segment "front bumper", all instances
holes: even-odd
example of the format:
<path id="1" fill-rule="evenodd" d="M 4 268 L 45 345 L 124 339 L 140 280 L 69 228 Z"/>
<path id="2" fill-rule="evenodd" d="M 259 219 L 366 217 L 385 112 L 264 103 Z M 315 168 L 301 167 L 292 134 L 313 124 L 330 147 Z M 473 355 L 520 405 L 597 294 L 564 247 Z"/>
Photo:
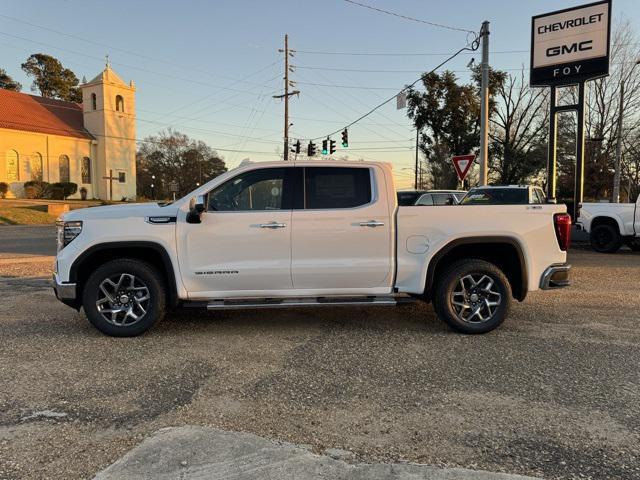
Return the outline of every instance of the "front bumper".
<path id="1" fill-rule="evenodd" d="M 73 308 L 78 309 L 79 307 L 79 303 L 77 297 L 77 287 L 75 283 L 64 283 L 59 280 L 58 274 L 54 272 L 52 280 L 52 285 L 57 299 L 63 303 Z"/>
<path id="2" fill-rule="evenodd" d="M 569 280 L 570 275 L 571 265 L 566 263 L 564 264 L 557 264 L 549 266 L 544 272 L 541 278 L 540 287 L 543 290 L 547 290 L 561 288 L 571 285 L 570 278 Z"/>

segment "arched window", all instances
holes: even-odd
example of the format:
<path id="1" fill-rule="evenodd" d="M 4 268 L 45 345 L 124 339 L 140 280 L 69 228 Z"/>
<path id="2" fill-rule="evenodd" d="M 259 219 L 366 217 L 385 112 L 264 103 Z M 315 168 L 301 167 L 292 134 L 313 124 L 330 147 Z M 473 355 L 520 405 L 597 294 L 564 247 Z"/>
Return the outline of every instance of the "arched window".
<path id="1" fill-rule="evenodd" d="M 59 182 L 70 182 L 70 163 L 68 155 L 60 155 L 59 160 Z"/>
<path id="2" fill-rule="evenodd" d="M 19 157 L 17 151 L 13 150 L 8 150 L 6 156 L 6 179 L 10 182 L 19 180 Z"/>
<path id="3" fill-rule="evenodd" d="M 91 95 L 92 109 L 95 110 L 97 109 L 97 97 L 95 93 L 92 93 Z"/>
<path id="4" fill-rule="evenodd" d="M 124 100 L 122 96 L 121 95 L 117 95 L 116 98 L 116 111 L 124 112 Z"/>
<path id="5" fill-rule="evenodd" d="M 91 182 L 91 159 L 88 157 L 84 157 L 82 158 L 81 169 L 81 179 L 83 184 L 90 184 Z"/>
<path id="6" fill-rule="evenodd" d="M 30 161 L 31 181 L 43 181 L 43 161 L 42 156 L 39 152 L 34 152 L 31 156 Z"/>

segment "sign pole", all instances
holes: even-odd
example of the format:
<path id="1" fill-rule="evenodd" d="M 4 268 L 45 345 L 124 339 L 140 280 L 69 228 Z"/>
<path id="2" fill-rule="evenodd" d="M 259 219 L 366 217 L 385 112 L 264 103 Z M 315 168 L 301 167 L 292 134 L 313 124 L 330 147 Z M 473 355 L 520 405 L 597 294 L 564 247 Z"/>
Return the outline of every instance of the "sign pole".
<path id="1" fill-rule="evenodd" d="M 585 168 L 584 164 L 585 150 L 585 122 L 586 100 L 585 89 L 586 91 L 586 82 L 582 81 L 579 85 L 579 91 L 577 109 L 577 133 L 576 156 L 576 165 L 574 193 L 573 218 L 576 222 L 579 209 L 578 206 L 583 200 L 584 172 Z"/>
<path id="2" fill-rule="evenodd" d="M 602 0 L 597 2 L 556 11 L 532 17 L 531 28 L 531 55 L 530 86 L 535 87 L 551 87 L 547 175 L 547 196 L 550 201 L 556 202 L 557 168 L 557 147 L 558 113 L 566 111 L 577 111 L 577 128 L 576 163 L 574 179 L 574 193 L 573 220 L 577 219 L 578 205 L 583 201 L 585 158 L 586 82 L 609 75 L 611 15 L 611 0 Z M 578 85 L 578 103 L 571 105 L 557 105 L 557 88 L 570 85 Z"/>
<path id="3" fill-rule="evenodd" d="M 547 197 L 550 201 L 555 202 L 556 196 L 556 184 L 557 154 L 556 150 L 557 136 L 557 115 L 556 108 L 557 104 L 556 93 L 556 86 L 551 85 L 550 102 L 549 134 L 548 151 L 547 176 Z"/>

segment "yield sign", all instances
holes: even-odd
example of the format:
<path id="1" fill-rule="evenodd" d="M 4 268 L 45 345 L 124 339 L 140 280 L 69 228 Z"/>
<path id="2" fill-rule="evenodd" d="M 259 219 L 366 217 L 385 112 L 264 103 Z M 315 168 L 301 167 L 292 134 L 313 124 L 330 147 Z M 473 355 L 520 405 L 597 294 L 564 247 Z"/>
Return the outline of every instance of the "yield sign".
<path id="1" fill-rule="evenodd" d="M 472 154 L 468 155 L 453 156 L 452 159 L 458 177 L 462 182 L 467 175 L 469 171 L 475 160 L 476 156 Z"/>

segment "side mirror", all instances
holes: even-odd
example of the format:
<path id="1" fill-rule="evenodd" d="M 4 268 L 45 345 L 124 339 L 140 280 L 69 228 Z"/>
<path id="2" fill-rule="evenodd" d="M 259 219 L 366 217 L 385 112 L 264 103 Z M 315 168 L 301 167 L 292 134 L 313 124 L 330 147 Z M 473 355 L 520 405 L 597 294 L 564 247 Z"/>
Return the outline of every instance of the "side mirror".
<path id="1" fill-rule="evenodd" d="M 192 199 L 192 204 L 186 218 L 187 223 L 191 223 L 196 224 L 201 223 L 201 216 L 205 211 L 205 201 L 206 197 L 203 195 L 198 195 L 193 201 Z"/>
<path id="2" fill-rule="evenodd" d="M 445 205 L 455 205 L 455 202 L 453 198 L 451 197 L 449 197 L 446 201 Z"/>

